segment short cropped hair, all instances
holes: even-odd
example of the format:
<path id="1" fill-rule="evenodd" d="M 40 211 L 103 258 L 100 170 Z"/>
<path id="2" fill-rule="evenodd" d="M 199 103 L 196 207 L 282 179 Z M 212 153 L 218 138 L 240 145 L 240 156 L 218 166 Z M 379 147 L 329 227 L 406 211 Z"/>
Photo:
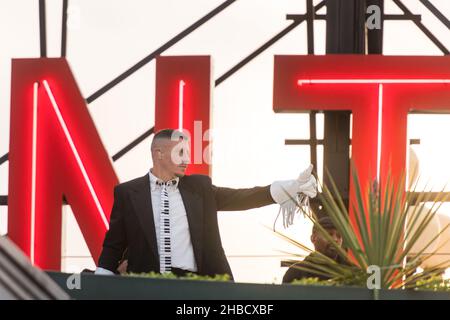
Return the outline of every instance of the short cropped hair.
<path id="1" fill-rule="evenodd" d="M 320 226 L 325 229 L 328 230 L 336 229 L 330 217 L 326 216 L 319 218 L 318 221 L 317 221 Z M 314 224 L 313 229 L 313 233 L 315 233 L 319 231 L 319 230 L 318 226 Z"/>
<path id="2" fill-rule="evenodd" d="M 186 140 L 188 139 L 187 135 L 180 131 L 179 130 L 167 128 L 168 129 L 163 129 L 157 132 L 154 137 L 151 145 L 151 149 L 153 150 L 155 146 L 155 142 L 159 140 L 171 140 L 176 141 L 182 139 L 182 140 Z"/>

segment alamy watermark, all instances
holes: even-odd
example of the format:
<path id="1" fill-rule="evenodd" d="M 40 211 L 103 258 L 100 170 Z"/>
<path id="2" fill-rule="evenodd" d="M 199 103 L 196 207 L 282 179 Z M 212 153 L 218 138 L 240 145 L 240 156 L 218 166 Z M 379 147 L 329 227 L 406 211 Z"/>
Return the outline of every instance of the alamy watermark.
<path id="1" fill-rule="evenodd" d="M 378 266 L 374 265 L 370 265 L 367 269 L 367 274 L 371 275 L 367 278 L 366 285 L 369 290 L 377 290 L 381 289 L 381 268 Z"/>
<path id="2" fill-rule="evenodd" d="M 367 7 L 366 13 L 369 15 L 367 19 L 366 24 L 367 29 L 372 30 L 376 29 L 380 30 L 381 29 L 382 19 L 382 13 L 381 8 L 377 5 L 371 5 Z"/>
<path id="3" fill-rule="evenodd" d="M 250 134 L 239 131 L 233 128 L 216 128 L 203 130 L 203 126 L 202 121 L 195 121 L 192 132 L 185 129 L 174 131 L 171 137 L 172 141 L 178 142 L 173 148 L 171 152 L 171 159 L 173 163 L 178 164 L 184 163 L 189 164 L 204 164 L 211 165 L 213 154 L 218 159 L 225 162 L 229 159 L 245 159 L 248 163 L 261 161 L 270 146 L 276 146 L 283 142 L 272 135 L 264 135 L 254 131 Z M 213 141 L 216 137 L 220 142 L 220 148 L 215 148 L 214 153 L 212 149 Z"/>
<path id="4" fill-rule="evenodd" d="M 74 273 L 67 278 L 66 283 L 66 287 L 70 290 L 81 290 L 81 275 L 78 273 Z"/>

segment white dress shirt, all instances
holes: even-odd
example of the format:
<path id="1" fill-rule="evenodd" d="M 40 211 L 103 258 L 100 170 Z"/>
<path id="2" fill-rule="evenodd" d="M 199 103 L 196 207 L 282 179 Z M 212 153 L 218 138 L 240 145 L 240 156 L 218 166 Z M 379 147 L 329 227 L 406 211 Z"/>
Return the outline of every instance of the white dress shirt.
<path id="1" fill-rule="evenodd" d="M 172 267 L 195 272 L 197 271 L 197 267 L 194 255 L 186 212 L 182 198 L 178 188 L 178 177 L 175 185 L 167 187 L 169 198 L 170 227 L 171 233 L 171 255 Z M 159 234 L 160 226 L 160 217 L 161 187 L 155 183 L 158 179 L 150 170 L 149 174 L 151 194 L 151 198 L 157 243 L 158 250 L 160 250 L 159 242 L 160 242 Z"/>
<path id="2" fill-rule="evenodd" d="M 184 270 L 196 272 L 197 268 L 191 240 L 188 222 L 186 212 L 182 198 L 178 188 L 178 177 L 175 185 L 168 187 L 169 203 L 171 238 L 171 255 L 172 267 L 179 268 Z M 150 228 L 155 228 L 158 251 L 160 250 L 159 244 L 160 240 L 159 236 L 161 187 L 155 183 L 158 179 L 150 170 L 149 174 L 151 198 L 152 207 L 155 226 L 147 226 Z M 102 275 L 110 275 L 114 274 L 112 271 L 99 267 L 95 270 L 95 274 Z"/>

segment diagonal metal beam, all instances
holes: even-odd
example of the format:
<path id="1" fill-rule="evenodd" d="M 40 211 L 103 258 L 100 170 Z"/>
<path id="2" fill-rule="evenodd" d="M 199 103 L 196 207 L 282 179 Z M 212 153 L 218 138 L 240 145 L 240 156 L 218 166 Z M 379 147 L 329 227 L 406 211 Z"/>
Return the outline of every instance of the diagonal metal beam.
<path id="1" fill-rule="evenodd" d="M 152 134 L 154 133 L 154 127 L 152 127 L 137 138 L 134 140 L 129 144 L 118 152 L 112 157 L 113 162 L 117 161 L 119 159 L 147 138 Z"/>
<path id="2" fill-rule="evenodd" d="M 149 62 L 154 58 L 196 29 L 215 15 L 223 10 L 236 0 L 230 0 L 225 2 L 176 36 L 125 72 L 90 96 L 86 99 L 87 103 L 92 102 L 117 84 Z M 307 15 L 287 15 L 287 19 L 294 19 L 292 23 L 268 41 L 237 64 L 218 78 L 215 82 L 215 86 L 219 85 L 272 45 L 301 23 L 307 19 Z M 113 156 L 113 161 L 116 161 L 153 133 L 153 127 L 152 127 Z M 418 19 L 411 19 L 445 54 L 449 54 L 448 50 L 434 36 Z M 400 0 L 393 0 L 405 14 L 405 18 L 410 17 L 417 17 L 409 11 L 407 7 L 402 4 Z M 421 0 L 422 3 L 434 13 L 436 12 L 441 13 L 427 0 Z M 315 13 L 325 5 L 327 0 L 325 0 L 313 8 Z M 0 165 L 8 160 L 8 152 L 0 158 Z M 66 10 L 64 8 L 69 0 L 64 0 L 63 7 L 63 21 Z M 62 54 L 65 53 L 65 45 L 63 46 L 64 39 L 62 41 Z M 45 12 L 45 4 L 40 0 L 40 10 L 42 5 Z M 66 24 L 63 22 L 63 31 Z M 65 38 L 65 32 L 63 32 L 63 38 Z M 45 25 L 45 14 L 44 16 L 44 27 Z M 41 23 L 41 31 L 42 29 L 42 21 Z M 434 8 L 432 11 L 430 8 Z"/>
<path id="3" fill-rule="evenodd" d="M 225 73 L 214 82 L 216 87 L 231 76 L 264 51 L 288 33 L 297 26 L 306 20 L 306 15 L 298 19 L 295 19 L 291 24 L 273 37 L 256 50 L 249 55 Z M 139 137 L 134 140 L 115 155 L 112 157 L 114 162 L 131 150 L 141 142 L 150 136 L 153 132 L 154 126 Z M 321 9 L 325 5 L 327 0 L 325 0 L 314 7 L 314 13 Z"/>
<path id="4" fill-rule="evenodd" d="M 90 103 L 97 99 L 116 85 L 128 77 L 141 68 L 168 49 L 188 35 L 208 21 L 236 1 L 237 0 L 227 0 L 200 19 L 194 23 L 174 37 L 157 49 L 144 58 L 127 70 L 108 83 L 92 94 L 86 99 L 87 103 Z"/>
<path id="5" fill-rule="evenodd" d="M 271 46 L 276 42 L 282 38 L 300 24 L 305 20 L 295 20 L 288 26 L 278 33 L 272 38 L 250 54 L 218 78 L 215 82 L 215 86 L 218 86 L 227 79 L 259 55 Z"/>
<path id="6" fill-rule="evenodd" d="M 0 156 L 0 164 L 1 166 L 4 162 L 8 161 L 8 159 L 9 153 L 4 154 L 1 158 Z"/>
<path id="7" fill-rule="evenodd" d="M 147 138 L 152 134 L 154 133 L 154 127 L 152 127 L 137 138 L 135 139 L 129 144 L 123 148 L 118 152 L 114 155 L 112 157 L 113 162 L 117 161 L 119 159 Z M 9 153 L 4 154 L 0 159 L 0 165 L 7 161 L 8 161 L 8 159 Z"/>
<path id="8" fill-rule="evenodd" d="M 246 57 L 226 72 L 215 81 L 215 87 L 219 86 L 220 84 L 242 68 L 243 67 L 275 43 L 282 38 L 296 27 L 306 20 L 306 15 L 300 15 L 298 19 L 294 19 L 294 21 L 289 25 L 274 36 L 257 49 L 251 53 Z M 314 7 L 314 12 L 320 11 L 319 10 L 326 5 L 325 4 L 329 0 L 325 0 L 320 3 Z"/>
<path id="9" fill-rule="evenodd" d="M 449 55 L 450 51 L 437 39 L 429 29 L 425 27 L 426 26 L 419 21 L 413 20 L 412 20 L 421 31 L 439 48 L 445 55 Z M 393 0 L 394 3 L 407 15 L 412 15 L 411 11 L 399 0 Z"/>
<path id="10" fill-rule="evenodd" d="M 421 3 L 438 19 L 449 29 L 450 29 L 450 21 L 446 18 L 444 14 L 443 14 L 428 0 L 420 0 Z"/>
<path id="11" fill-rule="evenodd" d="M 255 58 L 294 28 L 306 20 L 306 14 L 303 18 L 297 19 L 287 27 L 280 32 L 272 38 L 233 67 L 215 81 L 215 85 L 216 87 L 232 75 L 243 67 L 249 62 Z M 144 133 L 122 149 L 112 157 L 113 161 L 117 161 L 119 159 L 151 135 L 153 132 L 154 126 Z M 314 7 L 314 13 L 321 9 L 325 5 L 327 0 L 325 0 Z"/>
<path id="12" fill-rule="evenodd" d="M 171 39 L 144 58 L 129 69 L 108 83 L 88 97 L 85 101 L 89 104 L 101 96 L 122 81 L 144 66 L 152 60 L 191 33 L 235 2 L 237 0 L 227 0 Z M 153 133 L 153 127 L 144 133 L 122 149 L 112 157 L 114 162 L 116 161 L 142 141 Z M 67 14 L 67 5 L 68 0 L 64 0 L 63 5 L 63 21 L 62 28 L 61 51 L 61 56 L 65 56 L 66 52 Z M 44 20 L 41 19 L 41 57 L 43 53 L 42 50 L 45 49 L 45 55 L 46 53 L 46 47 L 42 45 L 43 38 L 45 41 L 45 34 L 42 36 L 42 20 L 43 22 L 45 31 L 45 13 L 44 16 Z M 8 161 L 8 152 L 0 158 L 0 165 L 7 161 Z M 40 10 L 40 17 L 42 12 L 41 7 L 42 5 L 45 10 L 45 0 L 39 0 Z"/>

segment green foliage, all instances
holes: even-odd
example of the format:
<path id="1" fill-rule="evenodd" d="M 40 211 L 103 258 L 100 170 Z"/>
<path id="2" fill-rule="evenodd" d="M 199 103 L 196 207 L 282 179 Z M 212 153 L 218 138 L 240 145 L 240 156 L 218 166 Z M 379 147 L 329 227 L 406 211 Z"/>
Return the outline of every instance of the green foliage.
<path id="1" fill-rule="evenodd" d="M 316 277 L 297 279 L 292 282 L 292 284 L 299 285 L 310 285 L 325 286 L 344 287 L 342 286 L 349 287 L 361 287 L 364 280 L 365 284 L 366 279 L 363 274 L 355 274 L 354 276 L 345 278 L 344 277 L 325 280 L 321 280 Z"/>
<path id="2" fill-rule="evenodd" d="M 415 289 L 420 290 L 433 291 L 450 292 L 450 279 L 448 279 L 444 280 L 441 276 L 433 276 L 428 279 L 424 279 L 419 281 L 417 281 Z"/>
<path id="3" fill-rule="evenodd" d="M 184 276 L 179 277 L 172 273 L 163 273 L 163 274 L 155 272 L 148 273 L 128 273 L 124 276 L 133 277 L 139 277 L 157 279 L 175 279 L 190 280 L 213 281 L 221 281 L 223 282 L 230 281 L 230 276 L 227 274 L 211 276 L 202 276 L 192 273 L 188 273 Z"/>
<path id="4" fill-rule="evenodd" d="M 332 280 L 320 280 L 320 279 L 316 277 L 311 277 L 313 278 L 307 278 L 297 279 L 292 282 L 293 285 L 302 285 L 323 286 L 337 286 L 341 285 Z"/>
<path id="5" fill-rule="evenodd" d="M 303 262 L 299 269 L 333 279 L 328 282 L 334 284 L 366 287 L 367 280 L 370 275 L 367 271 L 369 266 L 378 266 L 380 271 L 380 284 L 382 289 L 394 289 L 401 288 L 406 289 L 424 287 L 439 289 L 443 287 L 429 281 L 442 273 L 450 266 L 448 262 L 434 266 L 421 272 L 415 272 L 421 263 L 432 255 L 423 254 L 438 237 L 448 229 L 449 225 L 443 227 L 439 233 L 427 243 L 419 243 L 421 236 L 434 217 L 442 202 L 446 200 L 444 192 L 439 192 L 435 198 L 425 198 L 423 192 L 415 202 L 411 197 L 412 193 L 404 192 L 404 178 L 394 180 L 389 175 L 383 184 L 381 189 L 376 181 L 369 187 L 363 188 L 358 178 L 354 165 L 352 165 L 352 176 L 356 202 L 351 204 L 353 212 L 353 221 L 349 220 L 349 213 L 332 178 L 330 187 L 324 185 L 319 198 L 325 210 L 343 239 L 343 247 L 340 247 L 320 224 L 314 214 L 306 212 L 299 206 L 300 210 L 312 221 L 323 238 L 327 239 L 335 248 L 339 255 L 345 263 L 341 264 L 317 252 L 313 260 Z M 304 245 L 277 232 L 281 237 L 300 248 L 309 252 L 313 251 Z M 431 208 L 425 207 L 425 201 L 434 203 Z M 421 249 L 415 253 L 412 248 L 419 245 Z M 408 219 L 408 212 L 412 212 Z"/>

